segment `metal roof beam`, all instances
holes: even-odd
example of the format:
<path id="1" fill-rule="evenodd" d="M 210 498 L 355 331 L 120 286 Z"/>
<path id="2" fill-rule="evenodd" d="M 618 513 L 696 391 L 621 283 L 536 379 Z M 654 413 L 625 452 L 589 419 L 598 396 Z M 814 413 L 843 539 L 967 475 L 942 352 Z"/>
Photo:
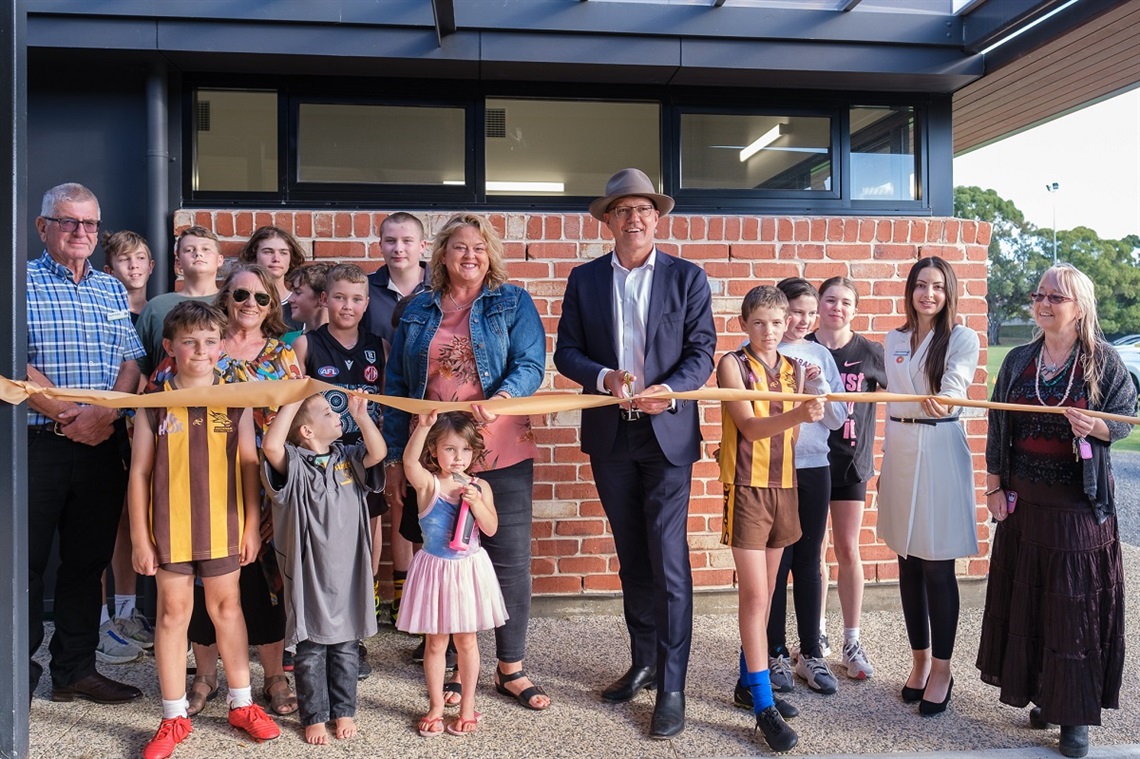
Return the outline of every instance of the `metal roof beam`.
<path id="1" fill-rule="evenodd" d="M 963 14 L 963 37 L 964 49 L 970 53 L 979 52 L 1011 33 L 1060 6 L 1069 0 L 1006 0 L 1000 3 L 984 3 Z"/>
<path id="2" fill-rule="evenodd" d="M 455 8 L 453 0 L 432 0 L 432 7 L 437 39 L 437 43 L 442 47 L 443 38 L 456 32 Z"/>
<path id="3" fill-rule="evenodd" d="M 848 12 L 854 9 L 862 0 L 847 0 L 840 9 L 843 12 Z"/>

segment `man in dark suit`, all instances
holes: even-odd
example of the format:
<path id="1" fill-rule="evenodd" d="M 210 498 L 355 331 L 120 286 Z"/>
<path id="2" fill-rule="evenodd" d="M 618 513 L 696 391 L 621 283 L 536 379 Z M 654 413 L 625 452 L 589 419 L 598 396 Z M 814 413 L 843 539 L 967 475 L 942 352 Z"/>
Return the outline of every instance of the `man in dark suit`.
<path id="1" fill-rule="evenodd" d="M 596 485 L 613 533 L 620 565 L 625 617 L 631 640 L 632 667 L 601 695 L 610 702 L 629 701 L 642 689 L 659 688 L 650 735 L 667 739 L 684 729 L 684 689 L 692 632 L 692 581 L 687 540 L 687 521 L 692 465 L 700 456 L 700 427 L 696 402 L 654 398 L 664 393 L 700 389 L 712 373 L 716 336 L 711 310 L 711 295 L 706 276 L 699 267 L 655 249 L 654 237 L 658 219 L 673 208 L 673 198 L 656 193 L 650 179 L 638 169 L 624 169 L 609 179 L 605 196 L 590 204 L 590 213 L 610 229 L 616 242 L 612 253 L 572 270 L 568 281 L 554 356 L 556 368 L 591 393 L 637 398 L 626 404 L 582 410 L 582 450 L 590 456 Z"/>

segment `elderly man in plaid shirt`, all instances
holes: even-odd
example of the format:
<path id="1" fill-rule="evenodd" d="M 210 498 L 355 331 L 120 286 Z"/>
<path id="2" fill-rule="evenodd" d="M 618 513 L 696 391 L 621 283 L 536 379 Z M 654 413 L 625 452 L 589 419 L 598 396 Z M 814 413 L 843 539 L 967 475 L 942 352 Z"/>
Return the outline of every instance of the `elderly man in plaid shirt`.
<path id="1" fill-rule="evenodd" d="M 60 561 L 54 592 L 55 632 L 49 647 L 51 655 L 52 701 L 68 701 L 83 698 L 100 703 L 122 703 L 141 696 L 141 690 L 103 677 L 95 669 L 101 598 L 100 578 L 112 555 L 127 479 L 115 434 L 123 434 L 117 410 L 46 399 L 38 395 L 29 399 L 28 458 L 29 639 L 32 656 L 43 642 L 43 578 L 54 536 L 58 533 Z M 113 277 L 94 270 L 88 260 L 96 247 L 101 211 L 95 194 L 82 185 L 71 183 L 52 188 L 44 196 L 41 214 L 35 223 L 46 250 L 27 267 L 28 349 L 28 378 L 43 385 L 136 392 L 140 380 L 136 359 L 145 353 L 133 327 L 124 286 Z M 30 669 L 32 692 L 39 680 L 43 667 L 33 660 Z"/>

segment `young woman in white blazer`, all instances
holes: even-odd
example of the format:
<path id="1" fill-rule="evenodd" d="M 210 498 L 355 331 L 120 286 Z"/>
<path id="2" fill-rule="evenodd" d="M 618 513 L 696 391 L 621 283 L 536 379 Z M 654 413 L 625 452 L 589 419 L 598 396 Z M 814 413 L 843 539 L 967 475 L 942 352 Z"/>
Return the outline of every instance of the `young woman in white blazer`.
<path id="1" fill-rule="evenodd" d="M 878 535 L 898 556 L 902 606 L 914 663 L 901 695 L 905 703 L 920 702 L 919 711 L 925 715 L 942 713 L 950 700 L 953 683 L 950 667 L 959 614 L 959 598 L 954 559 L 977 554 L 974 479 L 971 455 L 956 409 L 933 398 L 919 403 L 888 403 L 883 462 L 878 491 Z M 957 323 L 958 280 L 949 264 L 937 256 L 917 261 L 908 273 L 904 299 L 906 325 L 885 335 L 884 350 L 888 387 L 896 393 L 964 398 L 977 370 L 980 342 L 975 332 Z"/>

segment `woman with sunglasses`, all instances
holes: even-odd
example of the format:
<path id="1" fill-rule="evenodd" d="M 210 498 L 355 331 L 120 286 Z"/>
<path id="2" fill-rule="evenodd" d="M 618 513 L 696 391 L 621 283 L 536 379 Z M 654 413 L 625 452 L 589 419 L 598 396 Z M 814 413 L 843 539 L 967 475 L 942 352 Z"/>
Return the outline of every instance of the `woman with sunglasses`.
<path id="1" fill-rule="evenodd" d="M 898 557 L 901 604 L 912 655 L 912 667 L 900 695 L 905 703 L 919 702 L 920 715 L 944 713 L 952 694 L 951 660 L 959 618 L 959 592 L 955 571 L 955 559 L 977 554 L 976 503 L 972 457 L 956 408 L 944 402 L 944 398 L 965 398 L 977 370 L 979 351 L 978 333 L 957 323 L 958 282 L 952 267 L 939 256 L 918 259 L 907 276 L 901 309 L 906 315 L 905 326 L 887 333 L 884 344 L 887 384 L 894 393 L 931 396 L 920 402 L 889 402 L 879 492 L 878 536 Z"/>
<path id="2" fill-rule="evenodd" d="M 292 349 L 280 339 L 287 328 L 281 316 L 281 305 L 273 279 L 267 270 L 257 265 L 239 265 L 226 277 L 213 303 L 226 314 L 228 321 L 223 337 L 223 352 L 216 369 L 226 383 L 300 378 L 302 374 Z M 256 645 L 264 673 L 263 696 L 277 716 L 287 715 L 297 711 L 297 702 L 283 669 L 285 620 L 283 604 L 276 602 L 275 595 L 280 589 L 280 578 L 272 548 L 263 543 L 260 559 L 240 569 L 241 602 L 251 645 Z M 217 693 L 217 652 L 213 625 L 205 611 L 204 597 L 198 587 L 188 637 L 194 645 L 197 672 L 188 692 L 191 716 L 200 712 Z M 258 445 L 277 408 L 254 408 Z M 170 376 L 172 365 L 166 360 L 156 371 L 152 382 L 160 383 Z M 263 523 L 262 536 L 272 535 L 272 529 Z M 269 515 L 264 502 L 262 515 Z"/>
<path id="3" fill-rule="evenodd" d="M 1060 724 L 1060 753 L 1071 758 L 1088 754 L 1088 725 L 1100 725 L 1102 708 L 1118 708 L 1124 657 L 1124 576 L 1115 510 L 1109 444 L 1130 434 L 1131 425 L 1090 417 L 1088 409 L 1132 416 L 1138 403 L 1135 388 L 1118 354 L 1103 340 L 1098 323 L 1094 287 L 1088 277 L 1067 263 L 1047 269 L 1032 297 L 1034 318 L 1039 332 L 1029 344 L 1012 349 L 1002 363 L 991 400 L 1045 407 L 1064 407 L 1064 414 L 990 410 L 987 449 L 986 507 L 997 521 L 977 665 L 984 682 L 1000 687 L 1000 701 L 1019 708 L 1034 703 L 1029 715 L 1030 726 L 1041 729 Z"/>

